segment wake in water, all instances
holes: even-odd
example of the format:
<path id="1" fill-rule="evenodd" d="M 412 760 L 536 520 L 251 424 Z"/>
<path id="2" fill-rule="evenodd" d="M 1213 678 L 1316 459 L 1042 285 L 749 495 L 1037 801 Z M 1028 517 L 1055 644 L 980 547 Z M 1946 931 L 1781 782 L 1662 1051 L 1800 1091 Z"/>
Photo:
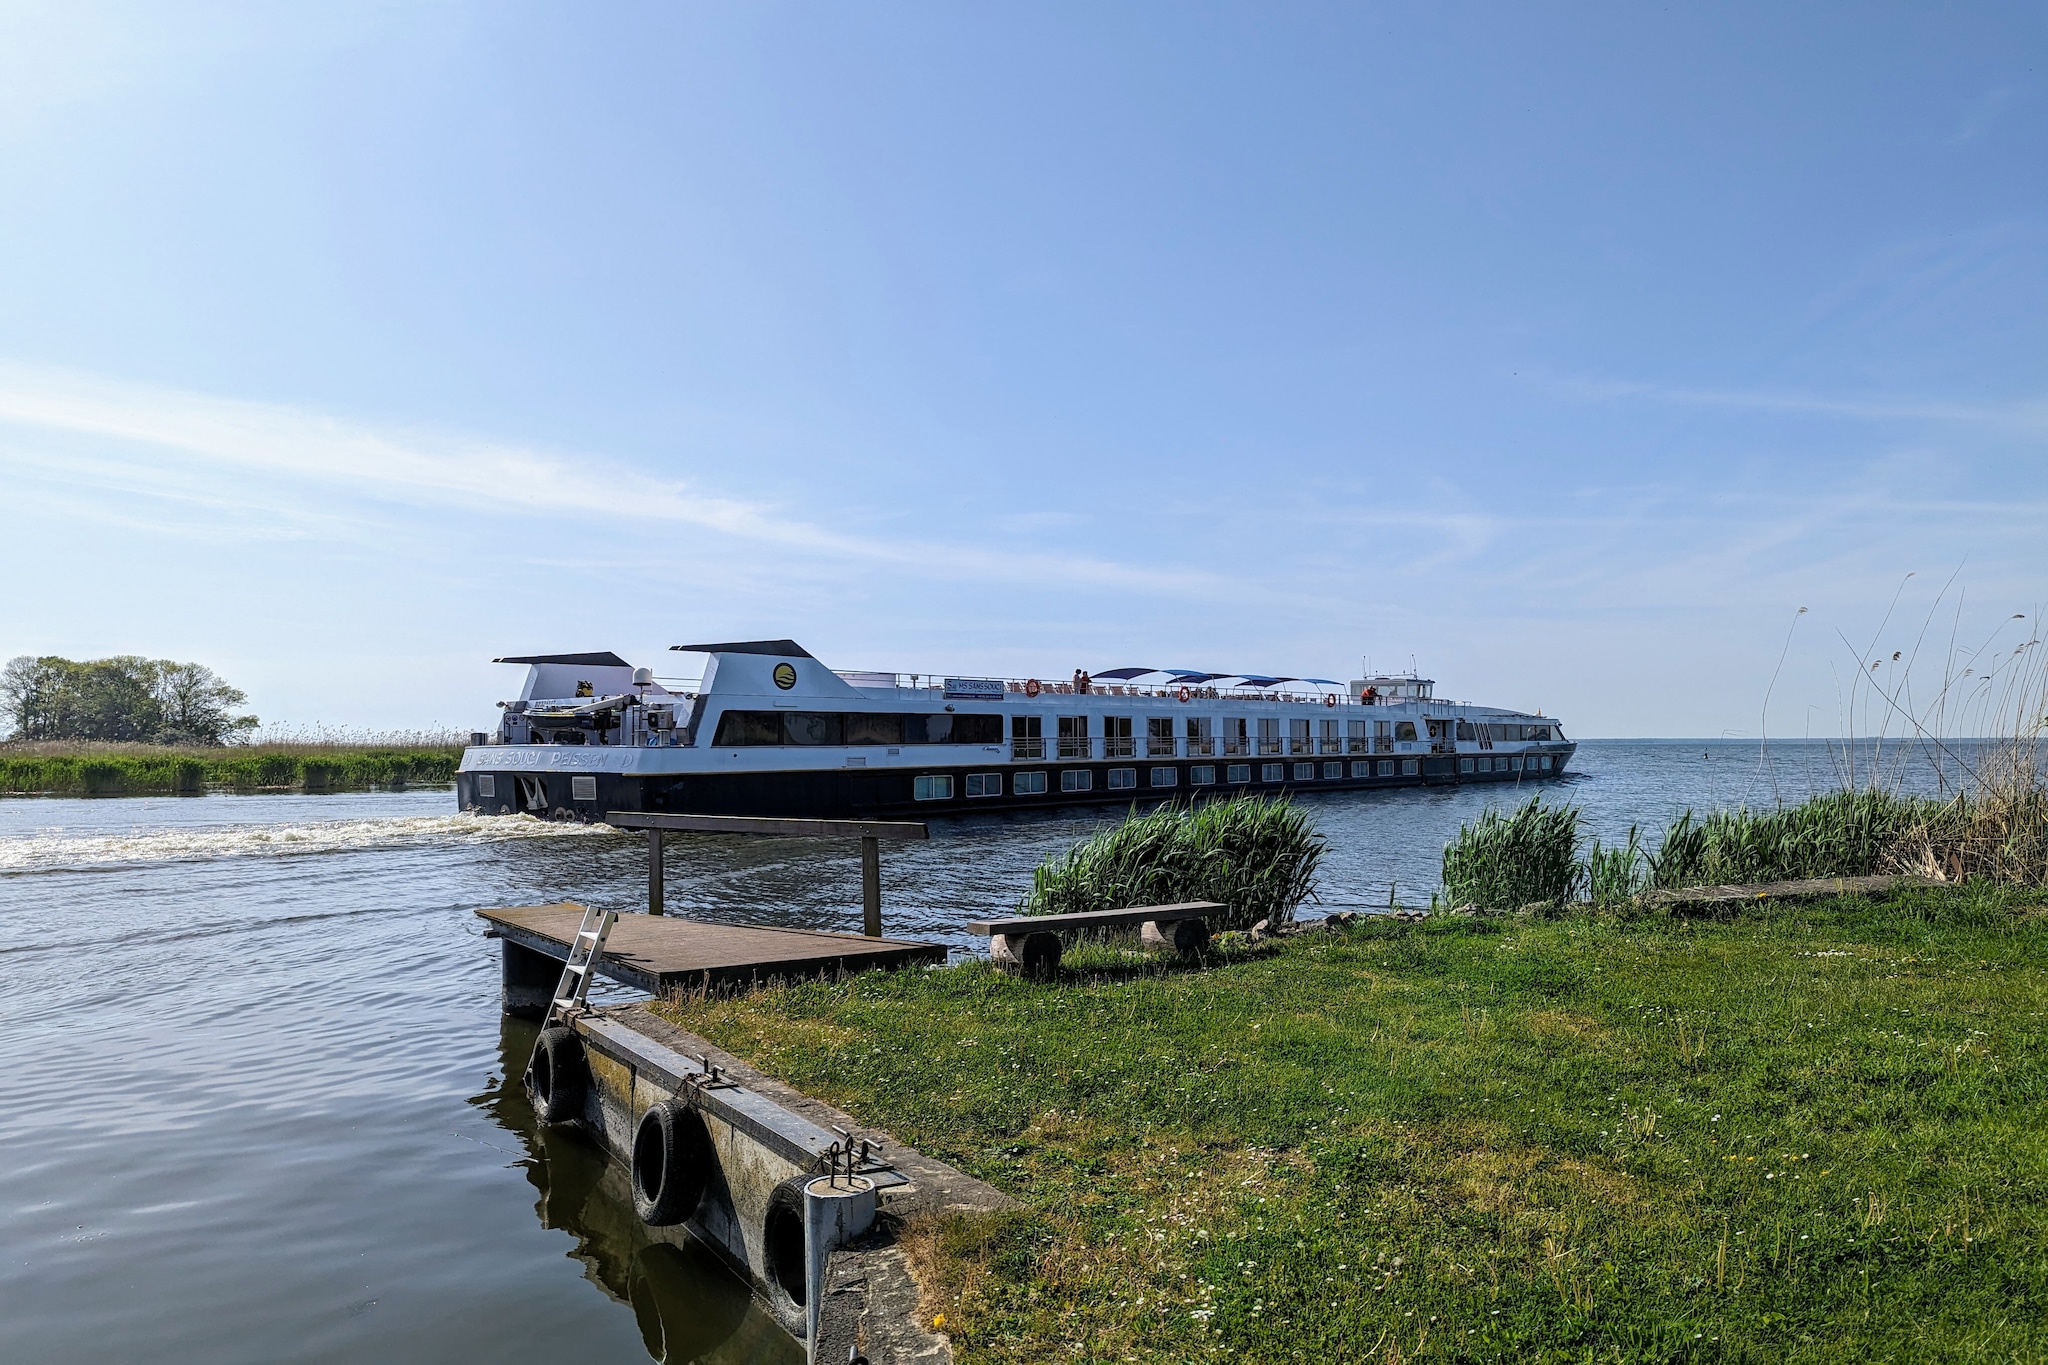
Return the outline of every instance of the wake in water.
<path id="1" fill-rule="evenodd" d="M 42 830 L 20 836 L 0 836 L 0 875 L 93 869 L 250 857 L 291 857 L 423 845 L 465 846 L 523 839 L 575 839 L 615 834 L 607 826 L 541 821 L 528 816 L 446 815 L 264 824 L 232 824 L 131 830 L 115 834 Z"/>

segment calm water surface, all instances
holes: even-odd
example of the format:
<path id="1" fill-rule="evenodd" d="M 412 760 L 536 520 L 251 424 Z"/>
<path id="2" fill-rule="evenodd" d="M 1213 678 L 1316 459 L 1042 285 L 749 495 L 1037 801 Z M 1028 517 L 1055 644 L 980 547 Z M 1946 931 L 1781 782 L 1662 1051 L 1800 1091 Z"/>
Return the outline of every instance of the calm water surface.
<path id="1" fill-rule="evenodd" d="M 538 1134 L 515 1084 L 532 1033 L 498 1014 L 496 945 L 482 938 L 476 907 L 572 899 L 637 909 L 644 894 L 644 843 L 609 831 L 453 815 L 447 790 L 359 795 L 0 800 L 0 1018 L 11 1046 L 0 1138 L 0 1353 L 11 1361 L 792 1361 L 801 1356 L 712 1259 L 645 1243 L 631 1212 L 595 1190 L 603 1159 L 570 1133 Z M 1592 827 L 1611 839 L 1635 822 L 1657 829 L 1681 808 L 1796 798 L 1832 779 L 1821 747 L 1776 746 L 1772 775 L 1747 744 L 1588 742 L 1567 778 L 1546 788 L 1583 806 Z M 970 947 L 961 921 L 1015 904 L 1033 866 L 1105 817 L 1012 817 L 934 825 L 932 840 L 884 854 L 886 930 Z M 675 839 L 669 860 L 671 910 L 710 918 L 858 930 L 858 858 L 846 843 Z M 1508 805 L 1534 788 L 1342 794 L 1302 799 L 1333 848 L 1321 896 L 1327 907 L 1426 902 L 1444 840 L 1488 804 Z"/>

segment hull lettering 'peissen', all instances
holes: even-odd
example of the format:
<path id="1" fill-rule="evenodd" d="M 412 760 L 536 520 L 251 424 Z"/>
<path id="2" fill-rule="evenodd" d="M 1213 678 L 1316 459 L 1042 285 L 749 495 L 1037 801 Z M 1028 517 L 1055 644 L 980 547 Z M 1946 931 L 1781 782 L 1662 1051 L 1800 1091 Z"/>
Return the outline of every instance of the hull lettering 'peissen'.
<path id="1" fill-rule="evenodd" d="M 1126 667 L 1060 681 L 834 672 L 789 639 L 675 647 L 710 657 L 699 681 L 669 685 L 611 653 L 523 656 L 496 661 L 528 665 L 526 684 L 492 736 L 480 734 L 463 756 L 456 787 L 463 810 L 597 820 L 613 810 L 820 817 L 950 813 L 1208 795 L 1542 780 L 1560 774 L 1576 749 L 1552 717 L 1435 699 L 1432 681 L 1408 675 L 1333 680 Z"/>

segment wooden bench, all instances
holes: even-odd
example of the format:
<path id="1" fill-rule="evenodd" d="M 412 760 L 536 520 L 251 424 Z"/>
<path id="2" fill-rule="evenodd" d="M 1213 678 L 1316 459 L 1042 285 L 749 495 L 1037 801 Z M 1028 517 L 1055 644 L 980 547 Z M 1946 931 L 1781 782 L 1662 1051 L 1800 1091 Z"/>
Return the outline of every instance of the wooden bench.
<path id="1" fill-rule="evenodd" d="M 1160 949 L 1170 948 L 1189 956 L 1205 948 L 1211 936 L 1207 920 L 1228 907 L 1214 902 L 1194 902 L 1042 916 L 1028 916 L 969 922 L 970 931 L 989 934 L 991 959 L 998 966 L 1036 978 L 1048 976 L 1056 971 L 1063 951 L 1060 933 L 1139 925 L 1144 946 Z"/>

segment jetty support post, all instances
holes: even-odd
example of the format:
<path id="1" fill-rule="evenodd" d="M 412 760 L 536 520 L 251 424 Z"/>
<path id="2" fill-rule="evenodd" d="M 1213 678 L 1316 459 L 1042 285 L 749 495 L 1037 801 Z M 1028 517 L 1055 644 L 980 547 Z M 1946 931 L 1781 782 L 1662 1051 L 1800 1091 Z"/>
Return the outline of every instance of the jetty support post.
<path id="1" fill-rule="evenodd" d="M 664 914 L 664 863 L 663 830 L 658 827 L 647 828 L 649 865 L 648 870 L 648 914 L 658 916 Z"/>
<path id="2" fill-rule="evenodd" d="M 867 937 L 882 937 L 879 841 L 875 836 L 864 836 L 861 840 L 863 915 L 863 932 Z"/>
<path id="3" fill-rule="evenodd" d="M 524 1019 L 545 1018 L 562 974 L 560 960 L 534 950 L 501 935 L 501 1006 L 505 1014 Z"/>
<path id="4" fill-rule="evenodd" d="M 788 818 L 621 811 L 606 813 L 605 822 L 614 828 L 647 831 L 650 837 L 649 913 L 662 914 L 660 838 L 664 831 L 803 838 L 857 838 L 861 841 L 862 865 L 863 932 L 866 937 L 882 937 L 879 840 L 922 840 L 928 838 L 928 826 L 922 822 L 812 818 Z"/>

